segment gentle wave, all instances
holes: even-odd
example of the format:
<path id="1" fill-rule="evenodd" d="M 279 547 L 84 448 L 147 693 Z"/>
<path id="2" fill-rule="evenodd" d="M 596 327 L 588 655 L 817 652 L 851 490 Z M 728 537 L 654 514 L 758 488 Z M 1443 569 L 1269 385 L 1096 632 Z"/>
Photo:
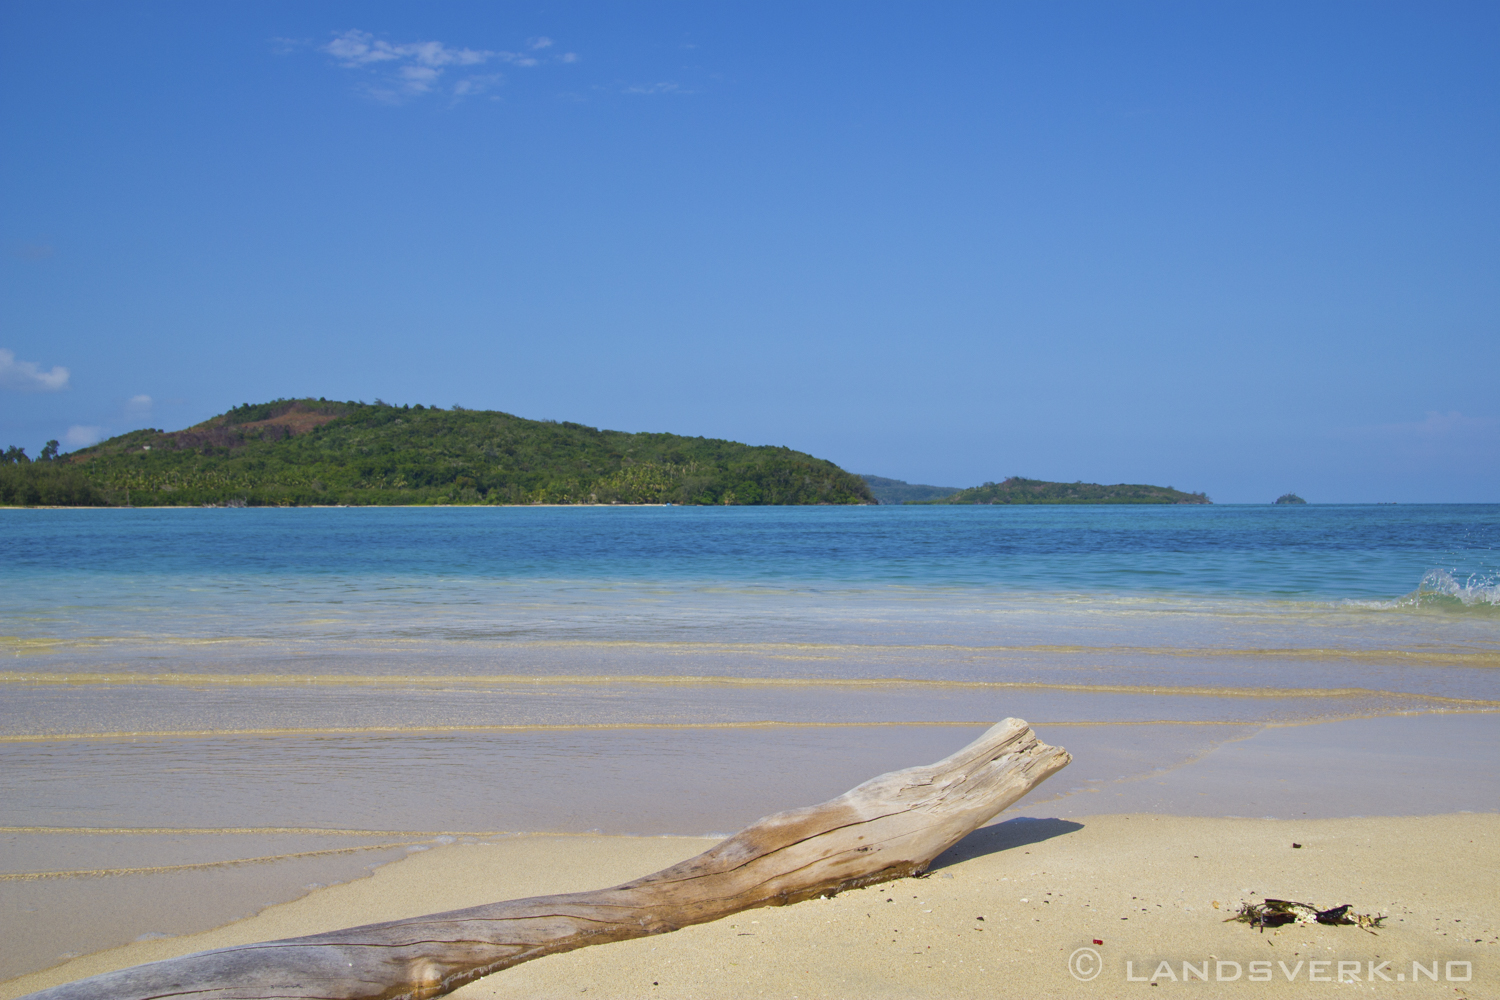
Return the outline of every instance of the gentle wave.
<path id="1" fill-rule="evenodd" d="M 1445 569 L 1433 569 L 1425 573 L 1416 590 L 1400 598 L 1389 601 L 1372 601 L 1352 600 L 1344 602 L 1347 606 L 1383 610 L 1411 610 L 1474 614 L 1500 617 L 1500 582 L 1492 575 L 1480 576 L 1473 573 L 1461 582 Z"/>
<path id="2" fill-rule="evenodd" d="M 84 674 L 18 673 L 0 672 L 0 684 L 92 686 L 143 685 L 197 688 L 207 686 L 242 687 L 377 687 L 414 687 L 456 690 L 503 687 L 628 686 L 791 688 L 875 688 L 1043 690 L 1235 697 L 1342 697 L 1374 694 L 1467 704 L 1500 705 L 1496 700 L 1445 697 L 1414 692 L 1382 692 L 1360 687 L 1251 687 L 1220 685 L 1128 684 L 1094 684 L 1042 681 L 997 681 L 890 677 L 856 678 L 753 677 L 698 675 L 501 675 L 481 676 L 305 675 L 263 674 L 248 675 L 97 673 Z M 1495 656 L 1463 658 L 1478 665 L 1494 665 Z"/>
<path id="3" fill-rule="evenodd" d="M 20 744 L 130 740 L 165 740 L 248 737 L 421 736 L 456 734 L 539 734 L 614 731 L 768 730 L 984 728 L 990 720 L 951 721 L 812 722 L 757 721 L 741 723 L 616 723 L 545 725 L 489 725 L 381 727 L 335 727 L 59 733 L 32 735 L 0 735 L 0 744 Z M 1500 702 L 1467 701 L 1456 699 L 1427 699 L 1444 705 L 1408 710 L 1365 711 L 1321 716 L 1287 722 L 1234 723 L 1221 720 L 1145 719 L 1137 720 L 1038 720 L 1034 725 L 1050 727 L 1139 727 L 1143 726 L 1210 727 L 1249 725 L 1265 728 L 1311 725 L 1354 719 L 1440 715 L 1479 715 L 1500 713 Z"/>
<path id="4" fill-rule="evenodd" d="M 1172 646 L 1099 643 L 1095 645 L 1046 643 L 1027 644 L 787 642 L 729 642 L 614 640 L 531 640 L 505 644 L 514 652 L 551 652 L 675 654 L 746 654 L 773 660 L 816 661 L 887 653 L 904 658 L 936 654 L 1155 657 L 1206 659 L 1343 660 L 1376 663 L 1415 663 L 1500 668 L 1500 650 L 1472 651 L 1455 642 L 1447 650 L 1412 641 L 1410 649 L 1393 644 L 1380 648 L 1326 644 L 1327 636 L 1318 636 L 1326 641 L 1320 645 L 1260 647 L 1230 645 Z M 772 683 L 793 684 L 794 678 L 721 677 L 680 674 L 628 674 L 584 675 L 537 673 L 477 673 L 457 675 L 394 673 L 381 674 L 160 671 L 122 669 L 105 671 L 0 671 L 0 683 L 284 685 L 395 685 L 602 683 Z M 93 637 L 77 640 L 34 640 L 0 635 L 0 652 L 20 657 L 28 653 L 108 645 L 131 648 L 141 642 L 131 637 Z M 401 652 L 410 661 L 431 650 L 432 644 L 423 640 L 395 639 L 362 642 L 350 650 Z M 229 645 L 233 640 L 152 639 L 147 645 L 165 650 L 178 646 Z M 888 677 L 866 678 L 870 683 L 886 683 L 900 679 Z M 827 683 L 826 679 L 801 678 L 808 683 Z M 254 647 L 262 643 L 252 640 L 244 644 Z"/>
<path id="5" fill-rule="evenodd" d="M 984 727 L 991 724 L 989 720 L 791 722 L 772 720 L 754 720 L 743 722 L 692 722 L 672 723 L 628 722 L 555 724 L 386 726 L 225 729 L 28 734 L 0 735 L 0 743 L 32 743 L 58 741 L 107 741 L 123 739 L 178 739 L 256 736 L 284 736 L 437 735 L 453 733 L 565 733 L 609 731 L 665 731 L 785 729 L 808 730 L 834 729 Z M 1500 702 L 1480 704 L 1480 710 L 1500 710 Z M 1471 710 L 1470 703 L 1462 702 L 1464 712 Z M 1175 724 L 1152 720 L 1149 724 Z"/>
<path id="6" fill-rule="evenodd" d="M 0 834 L 71 834 L 141 836 L 182 835 L 307 835 L 318 836 L 418 838 L 517 836 L 511 831 L 349 829 L 321 827 L 252 826 L 230 827 L 124 827 L 50 826 L 0 826 Z"/>
<path id="7" fill-rule="evenodd" d="M 75 869 L 29 872 L 0 873 L 0 881 L 34 881 L 38 880 L 89 877 L 104 877 L 124 875 L 158 874 L 194 870 L 217 869 L 235 866 L 269 863 L 293 859 L 353 854 L 376 850 L 415 846 L 414 842 L 401 843 L 385 843 L 261 856 L 169 865 Z"/>

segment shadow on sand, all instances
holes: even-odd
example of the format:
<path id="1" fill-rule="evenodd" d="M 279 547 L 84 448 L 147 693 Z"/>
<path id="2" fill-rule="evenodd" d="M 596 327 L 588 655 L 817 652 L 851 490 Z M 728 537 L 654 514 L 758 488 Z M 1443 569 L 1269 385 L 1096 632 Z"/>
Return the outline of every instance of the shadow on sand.
<path id="1" fill-rule="evenodd" d="M 1003 822 L 978 829 L 938 856 L 928 870 L 933 872 L 975 858 L 1037 843 L 1083 829 L 1083 823 L 1054 818 L 1017 817 Z"/>

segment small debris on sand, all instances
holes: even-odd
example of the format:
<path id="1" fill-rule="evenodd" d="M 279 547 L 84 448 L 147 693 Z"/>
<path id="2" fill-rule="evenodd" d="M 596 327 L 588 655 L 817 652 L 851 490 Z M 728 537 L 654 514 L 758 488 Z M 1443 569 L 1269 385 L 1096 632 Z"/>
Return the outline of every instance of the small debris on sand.
<path id="1" fill-rule="evenodd" d="M 1228 918 L 1225 922 L 1244 922 L 1263 929 L 1267 927 L 1278 927 L 1290 924 L 1303 925 L 1319 924 L 1356 926 L 1368 930 L 1378 927 L 1386 917 L 1382 915 L 1366 915 L 1352 912 L 1352 903 L 1326 909 L 1321 909 L 1311 904 L 1268 898 L 1261 904 L 1244 903 L 1240 906 L 1235 916 Z"/>

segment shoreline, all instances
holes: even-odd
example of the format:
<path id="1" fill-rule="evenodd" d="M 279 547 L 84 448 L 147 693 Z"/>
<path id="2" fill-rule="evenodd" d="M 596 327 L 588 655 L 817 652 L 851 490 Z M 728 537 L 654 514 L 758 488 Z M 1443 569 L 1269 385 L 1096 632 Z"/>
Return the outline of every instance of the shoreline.
<path id="1" fill-rule="evenodd" d="M 12 780 L 13 802 L 26 803 L 0 831 L 6 859 L 0 878 L 4 975 L 29 974 L 70 953 L 151 955 L 149 938 L 198 941 L 204 928 L 239 927 L 267 906 L 299 907 L 390 870 L 425 866 L 428 855 L 502 858 L 489 868 L 583 871 L 573 889 L 597 888 L 658 870 L 779 809 L 826 800 L 875 774 L 940 757 L 962 739 L 961 726 L 787 726 L 716 729 L 618 730 L 494 734 L 472 733 L 231 737 L 18 742 L 3 744 L 15 769 L 68 802 L 90 802 L 107 810 L 108 822 L 79 825 Z M 1380 717 L 1298 725 L 1036 725 L 1040 737 L 1075 754 L 1074 763 L 1001 817 L 1001 827 L 1029 815 L 1067 833 L 1108 823 L 1108 815 L 1176 817 L 1183 829 L 1305 829 L 1319 824 L 1408 823 L 1416 830 L 1385 835 L 1392 844 L 1464 858 L 1464 843 L 1445 841 L 1444 823 L 1500 823 L 1500 773 L 1484 764 L 1500 752 L 1500 715 L 1488 713 Z M 1492 859 L 1468 858 L 1452 884 L 1488 874 L 1500 902 L 1500 866 Z M 185 772 L 216 775 L 214 786 L 199 786 L 191 807 L 170 804 Z M 520 843 L 572 844 L 551 860 L 506 860 Z M 493 900 L 564 891 L 545 882 L 493 886 Z M 282 776 L 310 770 L 320 773 L 317 796 L 290 794 Z M 624 845 L 620 868 L 589 867 L 610 845 Z M 428 761 L 428 777 L 418 787 L 406 781 L 413 753 Z M 328 929 L 376 920 L 362 909 L 331 920 Z M 1107 840 L 1092 848 L 1095 868 L 1109 869 L 1113 848 Z M 422 903 L 406 915 L 470 905 L 452 900 Z M 679 857 L 640 852 L 642 844 L 679 845 Z M 1301 899 L 1297 885 L 1283 885 L 1265 895 Z M 475 784 L 506 793 L 472 801 Z M 253 941 L 303 932 L 265 929 Z M 548 760 L 541 775 L 515 763 Z M 1326 906 L 1365 901 L 1311 899 Z M 1384 863 L 1410 865 L 1399 852 Z"/>
<path id="2" fill-rule="evenodd" d="M 1060 819 L 1012 818 L 981 829 L 940 857 L 925 877 L 903 879 L 789 907 L 754 910 L 661 936 L 593 947 L 528 962 L 455 991 L 462 1000 L 526 996 L 683 997 L 991 997 L 1002 991 L 1033 997 L 1110 997 L 1152 975 L 1170 988 L 1211 958 L 1217 989 L 1250 995 L 1321 996 L 1328 981 L 1309 977 L 1358 961 L 1360 982 L 1380 995 L 1494 995 L 1500 987 L 1500 816 L 1493 813 L 1301 820 L 1228 819 L 1135 813 Z M 505 899 L 597 888 L 629 880 L 697 854 L 716 842 L 707 838 L 531 834 L 435 848 L 377 868 L 369 877 L 325 888 L 206 932 L 132 942 L 0 983 L 0 1000 L 109 970 L 211 948 L 318 932 Z M 1292 926 L 1263 932 L 1225 920 L 1240 902 L 1285 898 L 1388 916 L 1375 935 L 1356 927 Z M 1243 973 L 1251 961 L 1334 962 L 1265 984 L 1250 983 Z M 1438 962 L 1438 982 L 1366 982 L 1372 960 L 1389 973 Z M 1081 982 L 1067 964 L 1079 948 L 1094 948 L 1104 967 L 1096 980 Z M 1243 974 L 1229 983 L 1236 962 Z"/>

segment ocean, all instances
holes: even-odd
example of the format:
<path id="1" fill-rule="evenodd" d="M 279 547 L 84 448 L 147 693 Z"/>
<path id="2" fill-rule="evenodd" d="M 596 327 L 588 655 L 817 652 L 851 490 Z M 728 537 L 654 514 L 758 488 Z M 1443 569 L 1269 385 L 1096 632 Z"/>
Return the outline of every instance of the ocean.
<path id="1" fill-rule="evenodd" d="M 938 759 L 1002 716 L 1022 716 L 1076 762 L 1012 809 L 1012 814 L 1073 816 L 1126 811 L 1261 816 L 1439 813 L 1500 807 L 1500 505 L 658 508 L 654 507 L 0 510 L 0 648 L 7 656 L 0 689 L 0 978 L 139 937 L 201 929 L 444 843 L 544 832 L 685 835 L 732 832 L 770 811 L 824 800 L 879 772 Z"/>

